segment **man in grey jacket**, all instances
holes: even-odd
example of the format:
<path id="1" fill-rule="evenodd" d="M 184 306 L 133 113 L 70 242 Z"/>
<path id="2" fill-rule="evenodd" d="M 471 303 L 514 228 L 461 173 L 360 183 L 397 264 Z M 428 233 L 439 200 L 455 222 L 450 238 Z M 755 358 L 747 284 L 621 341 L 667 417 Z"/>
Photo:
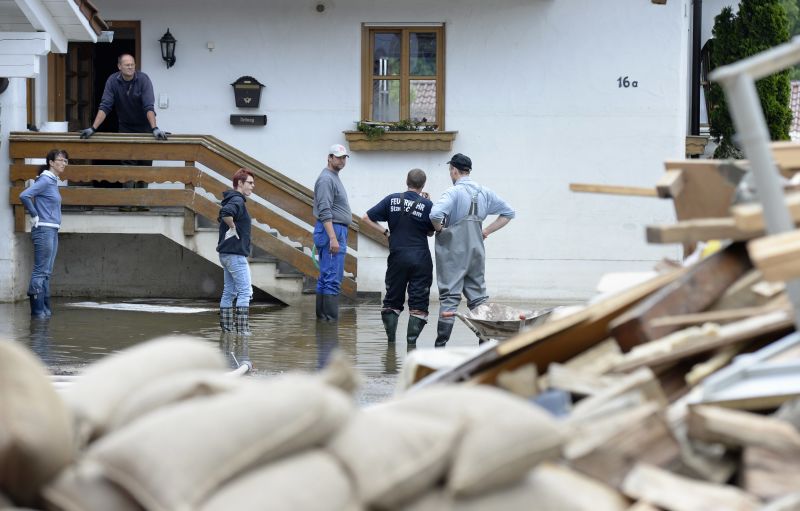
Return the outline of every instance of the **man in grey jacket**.
<path id="1" fill-rule="evenodd" d="M 316 286 L 316 318 L 332 321 L 338 320 L 339 298 L 343 276 L 345 255 L 346 256 L 348 227 L 352 220 L 352 215 L 346 190 L 339 177 L 339 173 L 345 166 L 349 155 L 346 148 L 340 144 L 335 144 L 329 148 L 327 164 L 315 182 L 313 212 L 316 220 L 313 237 L 319 258 L 320 275 Z"/>

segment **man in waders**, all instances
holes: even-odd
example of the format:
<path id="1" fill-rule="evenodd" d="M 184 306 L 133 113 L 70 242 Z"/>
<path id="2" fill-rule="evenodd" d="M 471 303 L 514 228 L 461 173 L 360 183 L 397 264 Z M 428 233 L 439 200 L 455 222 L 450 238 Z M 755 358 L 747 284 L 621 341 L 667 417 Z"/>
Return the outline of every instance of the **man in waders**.
<path id="1" fill-rule="evenodd" d="M 409 317 L 407 329 L 407 345 L 413 347 L 427 322 L 430 288 L 432 281 L 433 265 L 427 238 L 433 234 L 433 226 L 428 218 L 433 204 L 422 191 L 426 181 L 426 174 L 420 169 L 413 169 L 408 172 L 406 183 L 408 187 L 407 191 L 389 195 L 368 211 L 362 220 L 377 229 L 384 229 L 375 222 L 387 222 L 389 228 L 384 230 L 384 235 L 389 237 L 390 253 L 388 257 L 385 279 L 386 292 L 381 313 L 382 321 L 390 344 L 395 342 L 399 316 L 403 309 L 407 291 L 408 295 Z"/>
<path id="2" fill-rule="evenodd" d="M 313 238 L 319 257 L 320 274 L 316 289 L 316 315 L 318 319 L 337 321 L 339 313 L 339 296 L 341 288 L 347 244 L 348 227 L 352 219 L 347 193 L 339 177 L 339 173 L 345 166 L 349 154 L 342 144 L 335 144 L 329 149 L 326 169 L 324 168 L 315 183 L 314 192 L 313 214 L 317 220 L 314 229 Z"/>
<path id="3" fill-rule="evenodd" d="M 470 311 L 487 301 L 485 281 L 485 256 L 484 239 L 507 224 L 515 215 L 515 211 L 492 191 L 479 185 L 470 178 L 472 159 L 458 152 L 448 161 L 450 176 L 454 185 L 446 190 L 432 208 L 430 218 L 436 232 L 435 249 L 437 280 L 440 298 L 440 314 L 437 327 L 436 347 L 444 347 L 451 335 L 455 319 L 453 315 L 442 316 L 443 313 L 453 313 L 457 310 L 463 292 Z M 492 223 L 483 229 L 482 222 L 489 215 L 499 215 Z"/>

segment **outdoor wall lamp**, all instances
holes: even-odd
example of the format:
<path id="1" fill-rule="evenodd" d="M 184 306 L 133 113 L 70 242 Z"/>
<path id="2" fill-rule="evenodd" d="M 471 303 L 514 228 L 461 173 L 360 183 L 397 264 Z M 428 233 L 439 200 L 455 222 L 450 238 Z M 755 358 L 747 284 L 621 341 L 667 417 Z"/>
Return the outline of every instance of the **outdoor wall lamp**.
<path id="1" fill-rule="evenodd" d="M 162 59 L 166 62 L 168 69 L 176 62 L 175 52 L 176 40 L 168 29 L 167 31 L 159 40 L 161 48 Z"/>

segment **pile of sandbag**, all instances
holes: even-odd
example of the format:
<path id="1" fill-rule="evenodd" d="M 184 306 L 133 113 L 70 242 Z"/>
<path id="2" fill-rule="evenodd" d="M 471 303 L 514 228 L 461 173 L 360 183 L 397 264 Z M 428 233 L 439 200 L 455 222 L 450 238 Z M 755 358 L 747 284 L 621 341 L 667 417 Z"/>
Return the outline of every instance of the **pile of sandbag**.
<path id="1" fill-rule="evenodd" d="M 152 511 L 282 509 L 301 510 L 414 509 L 530 509 L 533 502 L 540 509 L 624 509 L 628 502 L 621 496 L 610 507 L 602 485 L 566 468 L 546 461 L 559 459 L 565 438 L 557 421 L 544 410 L 503 390 L 482 386 L 441 386 L 408 394 L 362 410 L 352 400 L 356 377 L 339 367 L 314 375 L 289 374 L 268 378 L 238 378 L 226 375 L 227 365 L 216 346 L 200 339 L 168 338 L 149 342 L 98 361 L 60 394 L 36 357 L 14 341 L 0 342 L 0 509 L 13 506 L 64 511 L 148 510 Z"/>

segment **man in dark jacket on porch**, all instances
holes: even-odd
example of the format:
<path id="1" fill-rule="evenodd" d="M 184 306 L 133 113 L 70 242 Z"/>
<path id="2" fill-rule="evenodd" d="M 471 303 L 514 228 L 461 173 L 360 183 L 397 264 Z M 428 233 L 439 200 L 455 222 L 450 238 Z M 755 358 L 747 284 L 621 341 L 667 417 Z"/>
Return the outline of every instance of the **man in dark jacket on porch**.
<path id="1" fill-rule="evenodd" d="M 167 140 L 167 134 L 159 129 L 156 123 L 155 103 L 153 85 L 148 75 L 140 71 L 136 71 L 134 56 L 127 54 L 122 54 L 118 59 L 118 65 L 119 72 L 113 74 L 107 79 L 97 114 L 91 126 L 81 131 L 81 139 L 87 139 L 95 133 L 111 111 L 115 109 L 118 119 L 118 133 L 151 133 L 156 140 Z M 152 165 L 152 160 L 122 160 L 122 165 L 131 165 L 148 166 Z M 129 181 L 125 183 L 125 188 L 146 188 L 146 183 Z"/>

